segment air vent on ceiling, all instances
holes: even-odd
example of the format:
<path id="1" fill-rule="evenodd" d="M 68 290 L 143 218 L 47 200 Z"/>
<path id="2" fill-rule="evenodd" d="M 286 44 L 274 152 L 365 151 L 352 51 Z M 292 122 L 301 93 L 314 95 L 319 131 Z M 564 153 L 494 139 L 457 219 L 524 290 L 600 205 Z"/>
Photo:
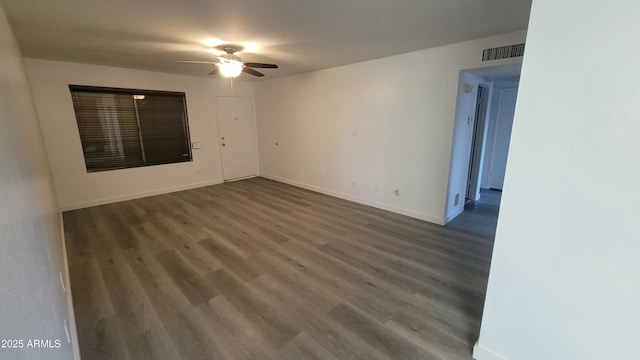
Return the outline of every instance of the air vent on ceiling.
<path id="1" fill-rule="evenodd" d="M 488 61 L 502 59 L 520 57 L 524 54 L 525 43 L 517 44 L 499 47 L 486 49 L 483 50 L 483 54 L 482 61 Z"/>

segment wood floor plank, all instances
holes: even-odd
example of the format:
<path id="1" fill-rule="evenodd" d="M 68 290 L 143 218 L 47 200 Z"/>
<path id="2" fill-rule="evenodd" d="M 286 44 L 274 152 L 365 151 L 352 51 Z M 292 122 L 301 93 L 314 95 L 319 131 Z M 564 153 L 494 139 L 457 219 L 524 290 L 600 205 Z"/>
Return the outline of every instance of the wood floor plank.
<path id="1" fill-rule="evenodd" d="M 394 359 L 439 359 L 470 360 L 472 344 L 477 340 L 501 193 L 483 190 L 481 201 L 467 204 L 465 213 L 444 227 L 261 178 L 255 178 L 73 211 L 63 213 L 66 246 L 81 353 L 84 359 L 341 359 L 385 360 Z"/>
<path id="2" fill-rule="evenodd" d="M 183 359 L 180 355 L 166 332 L 159 322 L 157 326 L 152 327 L 148 330 L 140 334 L 128 339 L 127 344 L 131 358 L 137 360 L 179 360 Z"/>
<path id="3" fill-rule="evenodd" d="M 462 316 L 437 306 L 422 302 L 415 296 L 411 299 L 408 299 L 404 305 L 396 314 L 396 316 L 402 314 L 414 319 L 421 319 L 431 324 L 438 329 L 456 338 L 465 344 L 472 344 L 476 339 L 479 329 L 480 322 L 476 319 L 471 318 L 471 316 Z"/>
<path id="4" fill-rule="evenodd" d="M 263 359 L 268 360 L 280 358 L 269 342 L 252 323 L 229 302 L 224 295 L 215 298 L 197 308 L 208 326 L 211 328 L 213 335 L 224 339 L 225 349 L 229 354 L 230 359 Z"/>
<path id="5" fill-rule="evenodd" d="M 404 290 L 396 285 L 365 273 L 355 264 L 341 261 L 305 244 L 291 241 L 292 246 L 286 249 L 294 258 L 307 260 L 306 265 L 319 279 L 333 286 L 339 296 L 350 302 L 361 310 L 378 319 L 384 321 L 390 317 L 397 308 L 397 304 L 389 294 Z"/>
<path id="6" fill-rule="evenodd" d="M 234 225 L 234 221 L 224 217 L 224 215 L 218 214 L 219 210 L 214 207 L 208 206 L 203 208 L 204 213 L 210 215 L 210 217 L 204 216 L 202 212 L 196 213 L 190 213 L 194 221 L 196 221 L 201 224 L 204 231 L 209 237 L 213 237 L 225 242 L 227 247 L 231 248 L 242 256 L 247 257 L 259 251 L 263 248 L 260 244 L 253 241 L 245 229 Z"/>
<path id="7" fill-rule="evenodd" d="M 205 275 L 221 268 L 224 266 L 218 259 L 211 255 L 201 246 L 199 242 L 194 242 L 189 239 L 179 236 L 174 238 L 175 249 L 183 256 L 199 275 Z"/>
<path id="8" fill-rule="evenodd" d="M 339 323 L 327 316 L 327 312 L 314 310 L 298 292 L 283 292 L 265 277 L 261 276 L 252 281 L 254 287 L 262 296 L 272 298 L 271 303 L 279 303 L 281 308 L 288 309 L 292 317 L 298 320 L 298 324 L 303 331 L 310 335 L 313 339 L 330 352 L 334 356 L 339 359 L 366 360 L 389 360 L 390 358 L 386 356 L 343 327 Z"/>
<path id="9" fill-rule="evenodd" d="M 221 345 L 206 336 L 206 331 L 198 321 L 194 321 L 195 316 L 190 316 L 191 304 L 181 291 L 163 273 L 161 265 L 156 262 L 155 257 L 141 253 L 134 249 L 128 249 L 128 260 L 145 292 L 162 324 L 182 358 L 187 359 L 198 359 L 225 358 Z"/>
<path id="10" fill-rule="evenodd" d="M 253 265 L 239 254 L 232 249 L 226 247 L 224 243 L 214 238 L 209 238 L 199 241 L 198 243 L 203 249 L 220 260 L 228 269 L 243 280 L 247 281 L 254 278 L 260 274 L 260 270 Z"/>
<path id="11" fill-rule="evenodd" d="M 103 359 L 108 359 L 113 360 L 118 359 L 122 359 L 126 360 L 131 358 L 126 345 L 126 340 L 119 331 L 118 320 L 118 316 L 97 320 L 94 330 L 90 334 L 94 335 L 92 342 L 93 347 L 81 346 L 80 350 L 82 358 Z"/>
<path id="12" fill-rule="evenodd" d="M 295 337 L 300 330 L 296 329 L 294 324 L 291 324 L 287 319 L 280 316 L 262 299 L 254 294 L 249 287 L 245 285 L 224 269 L 213 272 L 209 278 L 238 311 L 250 321 L 270 343 L 273 347 L 278 348 Z"/>
<path id="13" fill-rule="evenodd" d="M 316 360 L 338 360 L 334 356 L 304 332 L 301 332 L 292 340 L 279 349 L 279 352 L 284 359 Z"/>
<path id="14" fill-rule="evenodd" d="M 301 272 L 288 266 L 272 254 L 264 253 L 256 257 L 256 262 L 269 271 L 261 276 L 260 278 L 281 289 L 282 292 L 295 292 L 304 297 L 309 307 L 317 309 L 321 313 L 329 310 L 339 303 L 342 299 L 332 292 L 331 288 L 325 284 L 317 281 Z"/>
<path id="15" fill-rule="evenodd" d="M 165 241 L 167 234 L 163 232 L 154 225 L 148 222 L 145 222 L 131 227 L 131 235 L 133 240 L 136 244 L 135 249 L 143 249 L 148 253 L 155 254 L 165 252 L 171 250 L 171 246 Z"/>
<path id="16" fill-rule="evenodd" d="M 155 256 L 166 272 L 194 307 L 213 298 L 219 294 L 219 293 L 211 283 L 207 281 L 206 277 L 200 276 L 197 272 L 179 252 L 172 250 Z"/>
<path id="17" fill-rule="evenodd" d="M 70 280 L 75 287 L 73 294 L 73 301 L 82 317 L 90 321 L 96 321 L 116 315 L 109 296 L 109 291 L 106 286 L 99 265 L 93 257 L 91 258 L 84 258 L 82 262 L 77 261 L 70 269 Z"/>
<path id="18" fill-rule="evenodd" d="M 225 203 L 227 204 L 220 203 L 216 200 L 210 200 L 211 205 L 219 210 L 218 214 L 225 217 L 225 219 L 234 219 L 242 229 L 249 229 L 252 231 L 252 235 L 262 235 L 267 241 L 281 244 L 291 239 L 281 231 L 270 226 L 262 219 L 258 217 L 247 216 L 247 212 L 239 208 L 233 203 Z"/>
<path id="19" fill-rule="evenodd" d="M 100 264 L 104 280 L 109 297 L 118 321 L 120 333 L 127 338 L 138 335 L 148 330 L 152 325 L 152 319 L 155 315 L 152 310 L 150 304 L 143 291 L 137 282 L 135 275 L 132 270 L 123 258 L 120 256 L 115 260 L 110 258 Z"/>
<path id="20" fill-rule="evenodd" d="M 348 304 L 342 303 L 333 308 L 328 314 L 346 328 L 368 343 L 368 344 L 392 358 L 397 359 L 432 359 L 439 360 L 439 357 L 428 351 L 413 344 L 403 337 L 379 324 L 373 319 L 368 317 L 364 314 L 359 312 Z"/>
<path id="21" fill-rule="evenodd" d="M 413 317 L 404 312 L 400 312 L 385 325 L 389 328 L 411 340 L 418 346 L 424 347 L 432 353 L 444 358 L 454 360 L 471 360 L 470 351 L 466 343 L 446 333 L 431 322 L 420 318 Z"/>

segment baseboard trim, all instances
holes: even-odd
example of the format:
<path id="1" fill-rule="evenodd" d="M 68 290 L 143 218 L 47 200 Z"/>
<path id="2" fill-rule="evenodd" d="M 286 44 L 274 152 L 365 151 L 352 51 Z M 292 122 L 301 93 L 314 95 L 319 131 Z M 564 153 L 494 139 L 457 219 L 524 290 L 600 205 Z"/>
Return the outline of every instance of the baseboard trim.
<path id="1" fill-rule="evenodd" d="M 59 212 L 60 222 L 60 229 L 62 246 L 64 273 L 63 273 L 65 285 L 65 292 L 67 303 L 68 322 L 67 329 L 70 338 L 73 355 L 73 360 L 81 360 L 75 316 L 72 297 L 72 292 L 70 284 L 69 266 L 68 261 L 66 243 L 66 238 L 64 230 L 64 220 L 61 212 Z"/>
<path id="2" fill-rule="evenodd" d="M 208 186 L 221 184 L 224 182 L 221 178 L 216 180 L 196 183 L 180 186 L 158 189 L 144 192 L 129 194 L 106 198 L 104 198 L 83 202 L 59 205 L 62 212 L 95 206 L 135 199 L 158 195 Z"/>
<path id="3" fill-rule="evenodd" d="M 260 175 L 250 175 L 248 176 L 241 177 L 230 179 L 225 179 L 224 182 L 231 182 L 244 180 L 258 177 Z"/>
<path id="4" fill-rule="evenodd" d="M 494 352 L 488 349 L 483 347 L 477 342 L 475 343 L 473 350 L 473 359 L 480 360 L 507 360 L 507 359 L 494 353 Z"/>
<path id="5" fill-rule="evenodd" d="M 436 217 L 429 214 L 374 201 L 359 197 L 350 195 L 320 187 L 268 174 L 260 173 L 260 176 L 272 180 L 324 194 L 347 200 L 365 205 L 411 217 L 440 225 L 445 225 L 444 218 Z"/>
<path id="6" fill-rule="evenodd" d="M 464 212 L 464 205 L 462 206 L 460 206 L 455 210 L 451 213 L 446 216 L 445 219 L 445 224 L 448 223 Z"/>

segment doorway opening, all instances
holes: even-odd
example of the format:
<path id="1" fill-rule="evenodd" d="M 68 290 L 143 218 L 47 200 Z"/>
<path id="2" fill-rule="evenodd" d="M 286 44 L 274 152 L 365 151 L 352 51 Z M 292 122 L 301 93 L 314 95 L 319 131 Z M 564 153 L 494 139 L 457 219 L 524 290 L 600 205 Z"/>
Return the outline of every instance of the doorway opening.
<path id="1" fill-rule="evenodd" d="M 465 211 L 465 206 L 471 206 L 490 190 L 502 190 L 514 113 L 520 74 L 521 64 L 511 64 L 498 66 L 464 70 L 460 72 L 456 111 L 453 134 L 446 208 L 445 223 L 447 223 Z"/>

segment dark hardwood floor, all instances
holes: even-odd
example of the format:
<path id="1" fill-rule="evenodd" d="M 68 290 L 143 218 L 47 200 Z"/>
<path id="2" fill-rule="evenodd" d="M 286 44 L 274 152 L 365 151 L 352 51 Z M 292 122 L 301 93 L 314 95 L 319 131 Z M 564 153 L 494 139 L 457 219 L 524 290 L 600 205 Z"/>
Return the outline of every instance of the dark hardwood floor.
<path id="1" fill-rule="evenodd" d="M 258 178 L 63 213 L 72 290 L 82 359 L 470 359 L 471 348 L 478 334 L 492 248 L 499 194 L 488 193 L 447 228 L 260 178 Z"/>
<path id="2" fill-rule="evenodd" d="M 481 200 L 468 202 L 465 206 L 465 211 L 449 223 L 447 224 L 447 228 L 454 229 L 463 232 L 469 233 L 489 239 L 493 240 L 495 236 L 498 214 L 502 192 L 498 190 L 481 189 Z"/>

